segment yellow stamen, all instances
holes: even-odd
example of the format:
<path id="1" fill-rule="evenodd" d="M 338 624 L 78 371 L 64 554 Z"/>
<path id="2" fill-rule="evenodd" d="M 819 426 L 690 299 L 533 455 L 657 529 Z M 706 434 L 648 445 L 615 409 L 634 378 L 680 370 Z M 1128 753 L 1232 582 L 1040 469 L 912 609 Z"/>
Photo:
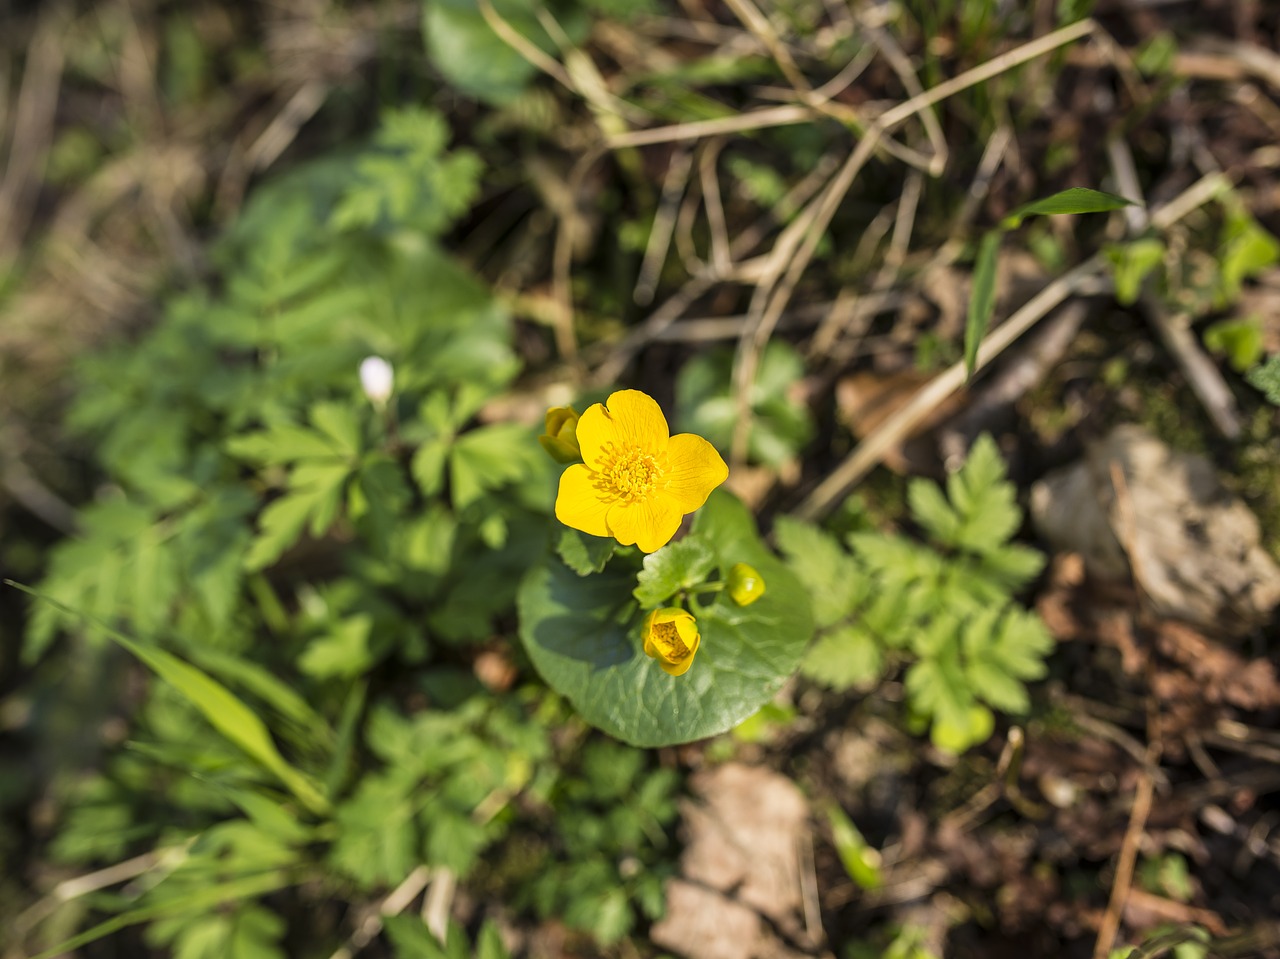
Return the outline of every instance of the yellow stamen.
<path id="1" fill-rule="evenodd" d="M 658 487 L 664 473 L 656 457 L 636 445 L 620 450 L 609 443 L 597 465 L 597 488 L 629 503 L 646 500 Z"/>
<path id="2" fill-rule="evenodd" d="M 674 661 L 681 660 L 689 654 L 689 650 L 680 635 L 677 627 L 674 622 L 658 622 L 653 624 L 651 630 L 654 640 L 665 646 L 668 658 Z"/>

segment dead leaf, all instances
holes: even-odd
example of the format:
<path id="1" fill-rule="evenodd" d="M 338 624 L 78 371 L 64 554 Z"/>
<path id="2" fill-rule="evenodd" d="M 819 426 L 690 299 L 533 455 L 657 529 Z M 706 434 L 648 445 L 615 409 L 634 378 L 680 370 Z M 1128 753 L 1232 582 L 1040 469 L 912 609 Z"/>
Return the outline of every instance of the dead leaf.
<path id="1" fill-rule="evenodd" d="M 1207 638 L 1193 628 L 1177 622 L 1168 621 L 1161 624 L 1157 640 L 1160 651 L 1184 667 L 1197 682 L 1198 691 L 1207 702 L 1226 703 L 1248 710 L 1256 711 L 1280 706 L 1280 684 L 1273 664 L 1267 659 L 1247 659 L 1234 651 Z"/>
<path id="2" fill-rule="evenodd" d="M 842 377 L 836 385 L 835 393 L 838 418 L 859 439 L 863 439 L 909 402 L 932 377 L 915 370 L 905 370 L 889 374 L 862 372 Z M 932 441 L 925 440 L 923 436 L 958 411 L 966 399 L 964 392 L 957 392 L 942 403 L 914 429 L 906 442 L 885 455 L 884 464 L 896 472 L 913 475 L 935 471 L 937 458 Z"/>
<path id="3" fill-rule="evenodd" d="M 702 802 L 685 802 L 683 811 L 686 846 L 681 862 L 683 876 L 724 892 L 735 891 L 737 898 L 785 927 L 793 926 L 801 903 L 798 844 L 807 831 L 808 805 L 793 781 L 767 768 L 733 763 L 696 773 L 690 780 L 691 789 Z"/>
<path id="4" fill-rule="evenodd" d="M 750 959 L 761 936 L 761 918 L 755 911 L 709 888 L 679 878 L 668 882 L 666 899 L 667 904 L 665 916 L 651 927 L 650 937 L 659 947 L 695 959 Z"/>

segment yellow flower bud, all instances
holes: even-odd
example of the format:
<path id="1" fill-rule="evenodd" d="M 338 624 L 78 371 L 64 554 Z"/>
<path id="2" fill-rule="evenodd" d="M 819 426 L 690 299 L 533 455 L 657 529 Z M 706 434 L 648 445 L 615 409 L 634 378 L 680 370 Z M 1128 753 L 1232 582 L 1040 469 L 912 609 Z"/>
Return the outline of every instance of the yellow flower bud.
<path id="1" fill-rule="evenodd" d="M 747 606 L 764 596 L 766 585 L 760 573 L 753 567 L 744 563 L 737 563 L 730 569 L 727 582 L 727 589 L 734 602 L 740 606 Z"/>
<path id="2" fill-rule="evenodd" d="M 699 646 L 700 638 L 695 617 L 685 610 L 676 606 L 653 610 L 646 618 L 643 629 L 644 650 L 647 655 L 657 660 L 662 669 L 672 676 L 680 676 L 689 669 Z"/>
<path id="3" fill-rule="evenodd" d="M 576 434 L 579 415 L 572 407 L 553 407 L 547 410 L 545 418 L 545 433 L 539 437 L 540 444 L 549 455 L 559 463 L 581 463 L 582 457 Z"/>

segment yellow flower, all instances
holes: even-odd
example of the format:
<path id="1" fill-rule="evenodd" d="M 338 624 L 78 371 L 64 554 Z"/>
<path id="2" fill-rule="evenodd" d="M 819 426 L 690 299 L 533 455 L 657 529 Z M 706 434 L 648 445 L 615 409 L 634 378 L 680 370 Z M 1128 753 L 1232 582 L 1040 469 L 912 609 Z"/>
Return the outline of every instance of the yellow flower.
<path id="1" fill-rule="evenodd" d="M 643 629 L 644 650 L 647 655 L 658 660 L 662 669 L 670 675 L 679 676 L 689 670 L 700 643 L 700 636 L 694 615 L 676 606 L 653 610 L 646 618 Z"/>
<path id="2" fill-rule="evenodd" d="M 581 463 L 581 454 L 576 432 L 579 416 L 572 407 L 551 407 L 545 415 L 545 433 L 539 437 L 539 442 L 547 453 L 559 463 Z"/>
<path id="3" fill-rule="evenodd" d="M 737 605 L 744 607 L 760 599 L 767 589 L 763 578 L 755 568 L 745 563 L 736 563 L 729 571 L 727 583 L 727 590 L 731 598 Z"/>
<path id="4" fill-rule="evenodd" d="M 642 391 L 626 390 L 613 393 L 604 405 L 595 403 L 582 414 L 575 431 L 584 463 L 568 467 L 561 476 L 554 512 L 563 524 L 595 536 L 612 536 L 622 545 L 636 544 L 642 552 L 651 553 L 668 543 L 679 527 L 683 516 L 702 507 L 711 491 L 727 479 L 729 469 L 711 444 L 693 433 L 671 436 L 659 405 Z"/>

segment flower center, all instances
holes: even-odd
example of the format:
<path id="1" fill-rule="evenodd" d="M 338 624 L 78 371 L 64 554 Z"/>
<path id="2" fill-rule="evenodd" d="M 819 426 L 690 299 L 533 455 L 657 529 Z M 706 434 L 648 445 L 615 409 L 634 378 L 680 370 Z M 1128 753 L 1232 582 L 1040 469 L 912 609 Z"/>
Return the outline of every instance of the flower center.
<path id="1" fill-rule="evenodd" d="M 689 655 L 689 649 L 680 636 L 676 626 L 672 621 L 663 623 L 655 623 L 651 629 L 652 638 L 663 647 L 669 660 L 678 661 Z"/>
<path id="2" fill-rule="evenodd" d="M 654 456 L 636 445 L 616 451 L 610 443 L 599 463 L 599 487 L 608 494 L 631 503 L 645 500 L 657 487 L 663 475 L 663 470 Z"/>

